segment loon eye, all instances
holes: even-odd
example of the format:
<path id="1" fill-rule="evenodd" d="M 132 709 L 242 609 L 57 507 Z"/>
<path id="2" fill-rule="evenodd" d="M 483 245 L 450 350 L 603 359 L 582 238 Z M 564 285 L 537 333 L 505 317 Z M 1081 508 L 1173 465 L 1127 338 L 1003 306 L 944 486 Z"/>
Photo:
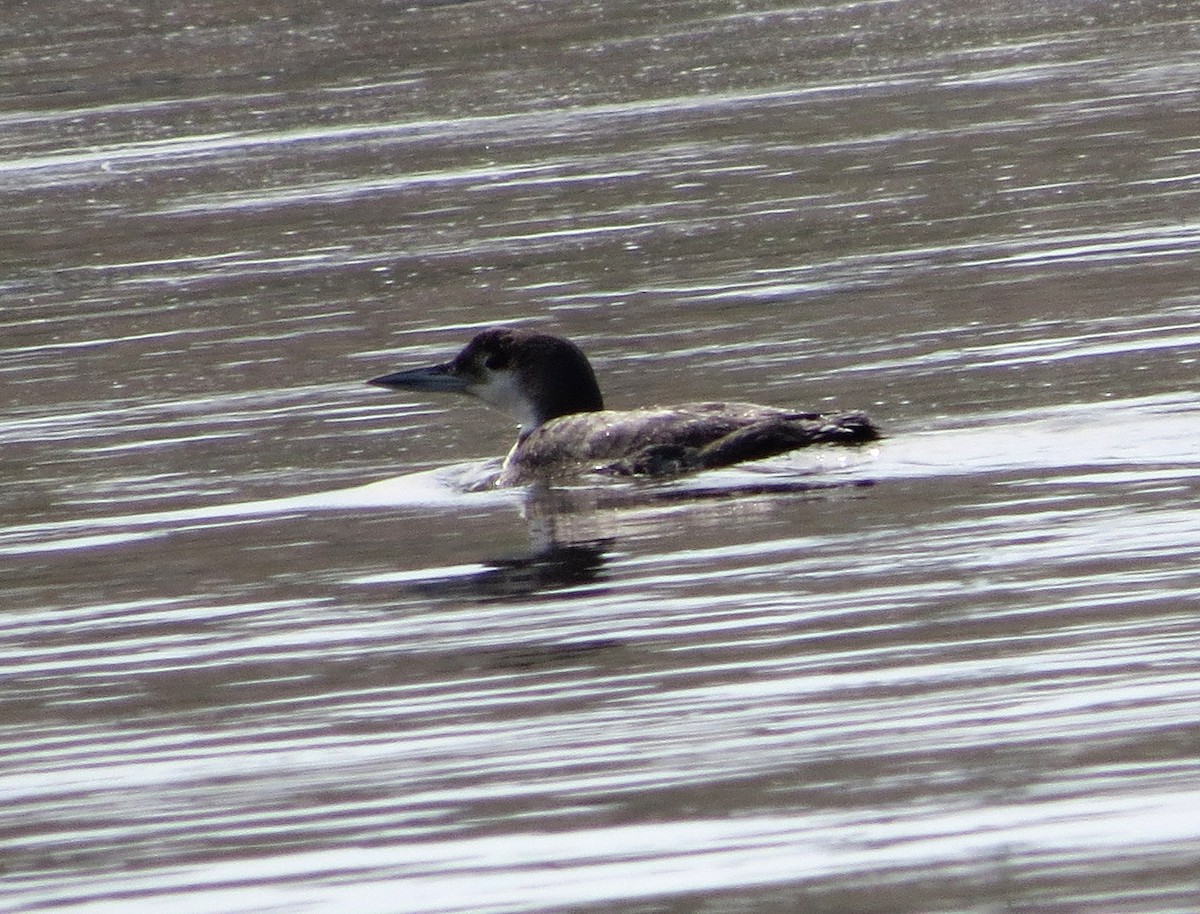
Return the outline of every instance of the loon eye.
<path id="1" fill-rule="evenodd" d="M 492 353 L 486 357 L 484 364 L 486 368 L 493 371 L 497 371 L 506 368 L 509 363 L 509 357 L 507 353 L 500 351 Z"/>

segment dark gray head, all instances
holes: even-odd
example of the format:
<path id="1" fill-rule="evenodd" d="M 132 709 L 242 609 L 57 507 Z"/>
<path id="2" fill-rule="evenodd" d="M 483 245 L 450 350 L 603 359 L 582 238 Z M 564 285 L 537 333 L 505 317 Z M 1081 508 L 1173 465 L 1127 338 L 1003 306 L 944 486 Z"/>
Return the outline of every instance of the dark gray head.
<path id="1" fill-rule="evenodd" d="M 530 330 L 501 327 L 480 332 L 450 363 L 403 371 L 371 379 L 368 383 L 401 390 L 454 392 L 468 394 L 509 412 L 520 421 L 522 437 L 540 425 L 556 417 L 604 409 L 602 397 L 592 369 L 582 351 L 567 340 Z"/>

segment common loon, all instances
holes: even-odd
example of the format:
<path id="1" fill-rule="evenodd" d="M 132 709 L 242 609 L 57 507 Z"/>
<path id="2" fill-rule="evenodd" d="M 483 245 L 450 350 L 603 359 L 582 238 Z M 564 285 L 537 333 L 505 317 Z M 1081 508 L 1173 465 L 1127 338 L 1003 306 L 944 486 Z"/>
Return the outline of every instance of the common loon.
<path id="1" fill-rule="evenodd" d="M 593 370 L 580 348 L 565 339 L 530 330 L 500 327 L 479 332 L 451 362 L 379 376 L 366 383 L 400 390 L 465 393 L 512 414 L 520 423 L 519 435 L 494 484 L 502 487 L 593 471 L 622 475 L 665 475 L 724 466 L 772 456 L 814 444 L 859 444 L 879 439 L 879 429 L 859 411 L 828 414 L 794 411 L 744 403 L 696 403 L 623 411 L 606 410 Z"/>

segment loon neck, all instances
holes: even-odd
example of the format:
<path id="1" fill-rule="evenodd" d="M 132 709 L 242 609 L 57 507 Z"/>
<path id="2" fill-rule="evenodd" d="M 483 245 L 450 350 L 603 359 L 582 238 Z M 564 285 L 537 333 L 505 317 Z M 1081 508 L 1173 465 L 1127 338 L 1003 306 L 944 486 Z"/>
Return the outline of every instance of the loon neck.
<path id="1" fill-rule="evenodd" d="M 522 346 L 514 373 L 518 395 L 507 406 L 520 422 L 522 439 L 544 424 L 561 417 L 604 410 L 604 402 L 594 373 L 584 354 L 572 344 L 550 337 L 531 335 Z"/>
<path id="2" fill-rule="evenodd" d="M 524 443 L 529 436 L 545 425 L 557 419 L 569 416 L 598 412 L 603 410 L 603 404 L 582 408 L 548 411 L 535 409 L 531 403 L 528 410 L 518 410 L 514 411 L 519 423 L 516 447 Z"/>

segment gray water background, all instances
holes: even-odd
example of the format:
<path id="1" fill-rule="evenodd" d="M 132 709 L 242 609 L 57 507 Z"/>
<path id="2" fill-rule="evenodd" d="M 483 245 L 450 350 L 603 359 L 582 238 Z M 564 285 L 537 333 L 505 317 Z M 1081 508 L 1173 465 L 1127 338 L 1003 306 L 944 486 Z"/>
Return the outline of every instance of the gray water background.
<path id="1" fill-rule="evenodd" d="M 1191 2 L 527 3 L 201 3 L 10 4 L 0 37 L 0 911 L 229 912 L 1194 911 L 1200 909 L 1200 514 L 1200 12 Z M 584 484 L 544 493 L 463 493 L 455 480 L 510 446 L 511 421 L 469 403 L 389 395 L 361 379 L 449 356 L 478 328 L 505 321 L 566 334 L 590 353 L 611 406 L 717 399 L 870 411 L 889 435 L 876 449 L 805 454 L 671 484 Z"/>

